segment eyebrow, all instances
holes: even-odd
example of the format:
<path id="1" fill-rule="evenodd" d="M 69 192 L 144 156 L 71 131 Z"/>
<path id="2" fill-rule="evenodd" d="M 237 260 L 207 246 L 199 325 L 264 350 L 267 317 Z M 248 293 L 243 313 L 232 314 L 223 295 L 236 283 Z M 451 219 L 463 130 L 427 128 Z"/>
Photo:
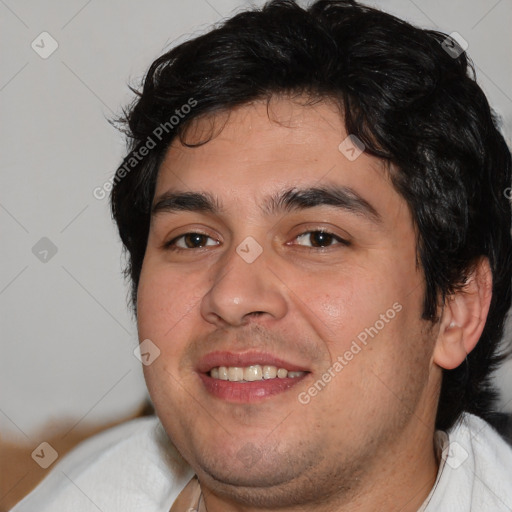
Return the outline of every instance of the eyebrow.
<path id="1" fill-rule="evenodd" d="M 375 207 L 350 187 L 333 185 L 319 187 L 299 188 L 294 187 L 267 197 L 260 206 L 261 211 L 267 216 L 293 212 L 321 206 L 333 206 L 362 217 L 374 223 L 382 223 L 382 218 Z M 162 212 L 174 213 L 181 211 L 210 213 L 217 215 L 225 211 L 222 204 L 217 197 L 208 192 L 190 192 L 168 191 L 157 197 L 152 208 L 152 217 Z"/>

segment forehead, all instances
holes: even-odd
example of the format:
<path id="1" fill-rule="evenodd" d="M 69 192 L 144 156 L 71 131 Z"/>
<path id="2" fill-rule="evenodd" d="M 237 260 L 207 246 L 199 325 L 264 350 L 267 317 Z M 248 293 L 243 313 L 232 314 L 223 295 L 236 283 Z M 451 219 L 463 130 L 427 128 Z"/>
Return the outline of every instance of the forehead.
<path id="1" fill-rule="evenodd" d="M 402 200 L 392 186 L 386 167 L 382 161 L 364 152 L 357 156 L 359 148 L 353 144 L 345 129 L 342 115 L 338 107 L 331 101 L 322 101 L 306 106 L 296 101 L 280 97 L 269 102 L 260 100 L 208 118 L 199 118 L 193 121 L 185 135 L 185 142 L 191 144 L 206 140 L 205 144 L 194 147 L 184 146 L 176 137 L 168 150 L 160 168 L 156 187 L 155 198 L 169 191 L 194 192 L 199 191 L 212 193 L 217 196 L 224 196 L 226 202 L 240 203 L 251 199 L 257 203 L 283 189 L 338 184 L 355 191 L 360 195 L 375 196 L 384 208 L 390 203 Z"/>

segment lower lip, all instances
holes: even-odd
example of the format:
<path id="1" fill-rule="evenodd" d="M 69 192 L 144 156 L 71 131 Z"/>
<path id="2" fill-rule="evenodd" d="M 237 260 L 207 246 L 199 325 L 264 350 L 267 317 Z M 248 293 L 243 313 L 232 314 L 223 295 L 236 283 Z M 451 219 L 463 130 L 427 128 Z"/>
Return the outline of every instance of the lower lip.
<path id="1" fill-rule="evenodd" d="M 241 403 L 254 402 L 282 393 L 290 389 L 302 380 L 307 374 L 303 376 L 294 378 L 279 378 L 241 383 L 218 379 L 215 379 L 206 374 L 199 374 L 200 377 L 205 387 L 209 393 L 221 399 L 228 401 Z"/>

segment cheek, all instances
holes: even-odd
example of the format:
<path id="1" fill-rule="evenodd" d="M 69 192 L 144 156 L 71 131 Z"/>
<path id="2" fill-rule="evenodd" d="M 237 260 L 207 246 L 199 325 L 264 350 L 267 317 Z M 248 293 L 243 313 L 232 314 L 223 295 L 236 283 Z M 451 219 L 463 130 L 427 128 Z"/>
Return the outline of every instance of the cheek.
<path id="1" fill-rule="evenodd" d="M 314 319 L 318 329 L 325 333 L 328 339 L 342 347 L 367 328 L 372 326 L 377 322 L 381 323 L 380 315 L 391 309 L 389 316 L 395 318 L 395 312 L 392 308 L 398 297 L 396 283 L 381 276 L 389 276 L 389 272 L 382 271 L 378 274 L 370 273 L 368 269 L 362 268 L 356 269 L 352 268 L 350 273 L 332 274 L 301 279 L 301 286 L 294 292 L 302 301 L 301 309 L 312 311 L 309 316 Z"/>
<path id="2" fill-rule="evenodd" d="M 179 392 L 184 384 L 182 379 L 187 376 L 181 374 L 179 365 L 190 338 L 194 337 L 193 326 L 197 323 L 191 319 L 197 309 L 197 298 L 193 292 L 195 287 L 191 277 L 170 272 L 169 269 L 147 261 L 142 270 L 137 293 L 137 321 L 139 341 L 149 339 L 158 347 L 159 355 L 151 364 L 142 366 L 144 376 L 151 397 L 161 415 L 172 414 L 172 410 L 183 406 L 184 394 Z"/>
<path id="3" fill-rule="evenodd" d="M 142 270 L 137 293 L 137 320 L 140 339 L 149 338 L 165 345 L 171 339 L 176 335 L 175 326 L 180 324 L 180 333 L 186 323 L 181 322 L 197 308 L 200 299 L 197 292 L 197 287 L 193 277 L 182 273 L 178 274 L 148 263 Z"/>

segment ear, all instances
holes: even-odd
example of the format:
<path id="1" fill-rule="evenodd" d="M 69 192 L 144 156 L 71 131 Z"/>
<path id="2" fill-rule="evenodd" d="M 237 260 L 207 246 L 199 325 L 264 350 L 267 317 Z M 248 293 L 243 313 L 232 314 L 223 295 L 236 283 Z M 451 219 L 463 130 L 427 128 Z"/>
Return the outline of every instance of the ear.
<path id="1" fill-rule="evenodd" d="M 433 361 L 443 369 L 454 369 L 460 365 L 474 348 L 479 340 L 485 325 L 490 305 L 492 294 L 492 274 L 487 257 L 482 257 L 478 262 L 469 276 L 463 288 L 447 298 L 441 315 L 439 331 L 433 355 Z"/>

